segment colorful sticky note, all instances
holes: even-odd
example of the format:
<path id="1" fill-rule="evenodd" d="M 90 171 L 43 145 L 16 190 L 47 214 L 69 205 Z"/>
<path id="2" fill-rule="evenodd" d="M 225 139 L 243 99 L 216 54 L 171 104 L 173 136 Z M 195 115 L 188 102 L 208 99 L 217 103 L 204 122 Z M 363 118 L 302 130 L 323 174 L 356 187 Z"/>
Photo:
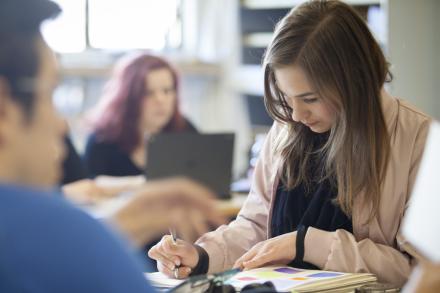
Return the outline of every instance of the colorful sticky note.
<path id="1" fill-rule="evenodd" d="M 301 281 L 309 279 L 305 277 L 295 277 L 293 278 L 289 278 L 292 280 L 296 280 Z"/>
<path id="2" fill-rule="evenodd" d="M 276 280 L 271 280 L 277 291 L 285 291 L 290 290 L 295 287 L 300 285 L 304 284 L 304 282 L 291 280 L 285 279 L 274 279 Z"/>
<path id="3" fill-rule="evenodd" d="M 287 268 L 287 267 L 285 268 L 278 268 L 273 271 L 276 271 L 277 272 L 289 274 L 293 274 L 301 272 L 301 270 L 291 268 Z"/>
<path id="4" fill-rule="evenodd" d="M 272 271 L 267 272 L 256 272 L 252 274 L 254 276 L 258 278 L 265 279 L 281 278 L 280 277 L 280 273 L 274 271 Z"/>
<path id="5" fill-rule="evenodd" d="M 320 272 L 322 273 L 317 273 L 309 275 L 308 276 L 308 277 L 323 278 L 330 277 L 334 277 L 338 276 L 343 275 L 342 273 L 332 272 Z"/>

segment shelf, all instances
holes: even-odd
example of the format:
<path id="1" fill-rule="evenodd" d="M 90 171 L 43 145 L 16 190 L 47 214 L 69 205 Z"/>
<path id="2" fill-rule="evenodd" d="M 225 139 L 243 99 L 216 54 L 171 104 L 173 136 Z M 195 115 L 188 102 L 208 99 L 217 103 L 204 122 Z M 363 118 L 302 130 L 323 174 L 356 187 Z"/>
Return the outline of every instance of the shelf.
<path id="1" fill-rule="evenodd" d="M 247 34 L 243 36 L 243 45 L 249 47 L 267 47 L 272 40 L 273 36 L 273 33 L 253 33 L 251 34 Z"/>
<path id="2" fill-rule="evenodd" d="M 243 94 L 247 94 L 260 96 L 264 94 L 264 74 L 263 69 L 261 65 L 248 65 L 244 66 L 240 66 L 235 73 L 233 73 L 230 79 L 230 84 L 233 89 Z"/>
<path id="3" fill-rule="evenodd" d="M 70 66 L 68 67 L 62 66 L 60 72 L 61 70 L 61 75 L 64 77 L 76 77 L 87 78 L 106 77 L 110 76 L 111 72 L 111 67 L 98 67 L 94 68 L 85 66 L 80 66 L 76 67 Z"/>
<path id="4" fill-rule="evenodd" d="M 291 8 L 296 5 L 300 4 L 305 1 L 295 0 L 274 0 L 270 1 L 264 0 L 243 0 L 242 3 L 242 7 L 248 8 L 251 9 L 271 9 L 276 8 L 274 9 L 283 8 Z"/>
<path id="5" fill-rule="evenodd" d="M 101 78 L 99 77 L 107 78 L 111 74 L 113 66 L 109 65 L 96 66 L 92 66 L 85 64 L 81 64 L 75 65 L 69 64 L 71 65 L 61 65 L 61 74 L 66 77 L 73 77 L 96 78 Z M 198 62 L 182 61 L 172 62 L 171 62 L 182 75 L 192 75 L 208 77 L 212 77 L 216 78 L 220 75 L 222 71 L 220 65 L 216 64 Z"/>

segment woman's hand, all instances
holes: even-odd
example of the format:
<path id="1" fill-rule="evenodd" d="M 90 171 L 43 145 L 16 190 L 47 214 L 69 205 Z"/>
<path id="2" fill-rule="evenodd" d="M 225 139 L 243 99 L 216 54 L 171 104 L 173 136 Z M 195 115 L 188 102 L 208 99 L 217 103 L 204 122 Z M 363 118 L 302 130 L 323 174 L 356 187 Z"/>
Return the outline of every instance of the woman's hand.
<path id="1" fill-rule="evenodd" d="M 199 256 L 197 251 L 193 244 L 190 243 L 183 240 L 177 239 L 175 244 L 174 244 L 170 235 L 166 235 L 162 237 L 161 241 L 150 249 L 148 253 L 149 257 L 156 260 L 158 269 L 162 273 L 172 278 L 176 277 L 174 271 L 175 267 L 179 267 L 177 275 L 178 278 L 187 278 L 199 261 Z"/>
<path id="2" fill-rule="evenodd" d="M 440 264 L 438 264 L 427 262 L 423 262 L 422 265 L 421 275 L 417 286 L 415 290 L 416 293 L 429 293 L 440 292 Z"/>
<path id="3" fill-rule="evenodd" d="M 296 232 L 291 232 L 261 242 L 252 247 L 252 248 L 235 262 L 234 268 L 239 268 L 243 270 L 247 270 L 260 267 L 267 265 L 271 265 L 280 264 L 285 265 L 291 262 L 295 258 L 296 252 Z"/>

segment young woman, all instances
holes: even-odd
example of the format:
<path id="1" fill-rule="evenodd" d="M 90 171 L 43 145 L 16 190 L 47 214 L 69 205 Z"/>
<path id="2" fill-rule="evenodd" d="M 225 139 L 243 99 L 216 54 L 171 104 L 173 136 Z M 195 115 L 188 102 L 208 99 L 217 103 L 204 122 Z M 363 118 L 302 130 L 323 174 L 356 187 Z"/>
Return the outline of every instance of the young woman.
<path id="1" fill-rule="evenodd" d="M 179 79 L 176 71 L 170 64 L 161 58 L 146 54 L 141 54 L 134 56 L 130 56 L 121 61 L 107 87 L 106 93 L 103 98 L 106 105 L 98 115 L 94 130 L 88 140 L 84 157 L 90 177 L 94 177 L 98 175 L 127 176 L 143 174 L 146 163 L 145 142 L 146 136 L 162 132 L 196 131 L 189 121 L 184 118 L 180 112 L 178 103 L 179 89 Z"/>
<path id="2" fill-rule="evenodd" d="M 253 186 L 247 200 L 235 221 L 201 237 L 194 245 L 179 240 L 175 246 L 167 235 L 148 254 L 158 260 L 158 269 L 172 277 L 175 264 L 180 266 L 178 276 L 183 277 L 190 273 L 211 272 L 220 271 L 234 266 L 249 269 L 270 264 L 289 264 L 297 267 L 352 272 L 370 272 L 376 274 L 379 280 L 401 286 L 409 276 L 413 258 L 404 249 L 402 240 L 399 236 L 400 223 L 406 208 L 424 146 L 430 118 L 400 99 L 390 96 L 384 89 L 384 84 L 391 76 L 383 53 L 363 20 L 350 6 L 339 1 L 309 1 L 293 9 L 277 26 L 274 37 L 265 54 L 265 101 L 269 112 L 276 121 L 268 135 L 255 172 Z"/>

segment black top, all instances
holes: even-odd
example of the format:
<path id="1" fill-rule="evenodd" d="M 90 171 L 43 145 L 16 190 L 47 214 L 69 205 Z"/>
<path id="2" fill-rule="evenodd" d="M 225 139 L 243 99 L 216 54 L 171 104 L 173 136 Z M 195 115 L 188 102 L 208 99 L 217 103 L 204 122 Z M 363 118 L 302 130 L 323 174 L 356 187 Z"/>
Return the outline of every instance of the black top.
<path id="1" fill-rule="evenodd" d="M 351 220 L 340 208 L 334 201 L 337 194 L 337 188 L 332 185 L 328 178 L 322 181 L 314 180 L 310 187 L 307 189 L 304 183 L 291 190 L 286 190 L 285 185 L 280 180 L 276 193 L 272 216 L 271 227 L 272 237 L 278 236 L 284 234 L 297 230 L 297 227 L 301 224 L 307 227 L 312 227 L 327 231 L 335 231 L 338 229 L 344 229 L 352 233 L 352 224 Z M 300 268 L 312 269 L 317 268 L 313 265 L 302 261 L 298 263 L 291 262 L 289 265 Z M 318 169 L 316 165 L 310 169 L 316 179 L 317 177 Z M 292 243 L 293 247 L 296 244 Z"/>
<path id="2" fill-rule="evenodd" d="M 89 136 L 84 155 L 84 160 L 88 170 L 89 176 L 93 178 L 99 175 L 120 176 L 127 176 L 143 174 L 143 170 L 138 167 L 133 162 L 130 157 L 130 155 L 125 152 L 115 143 L 102 142 L 98 141 L 95 133 L 93 133 Z"/>
<path id="3" fill-rule="evenodd" d="M 93 178 L 99 175 L 120 176 L 135 176 L 144 174 L 144 170 L 138 167 L 132 160 L 129 154 L 122 150 L 116 143 L 108 142 L 102 142 L 98 140 L 95 133 L 93 133 L 89 136 L 84 155 L 84 160 L 90 177 Z M 198 132 L 190 122 L 186 121 L 187 125 L 186 131 L 191 132 Z"/>

